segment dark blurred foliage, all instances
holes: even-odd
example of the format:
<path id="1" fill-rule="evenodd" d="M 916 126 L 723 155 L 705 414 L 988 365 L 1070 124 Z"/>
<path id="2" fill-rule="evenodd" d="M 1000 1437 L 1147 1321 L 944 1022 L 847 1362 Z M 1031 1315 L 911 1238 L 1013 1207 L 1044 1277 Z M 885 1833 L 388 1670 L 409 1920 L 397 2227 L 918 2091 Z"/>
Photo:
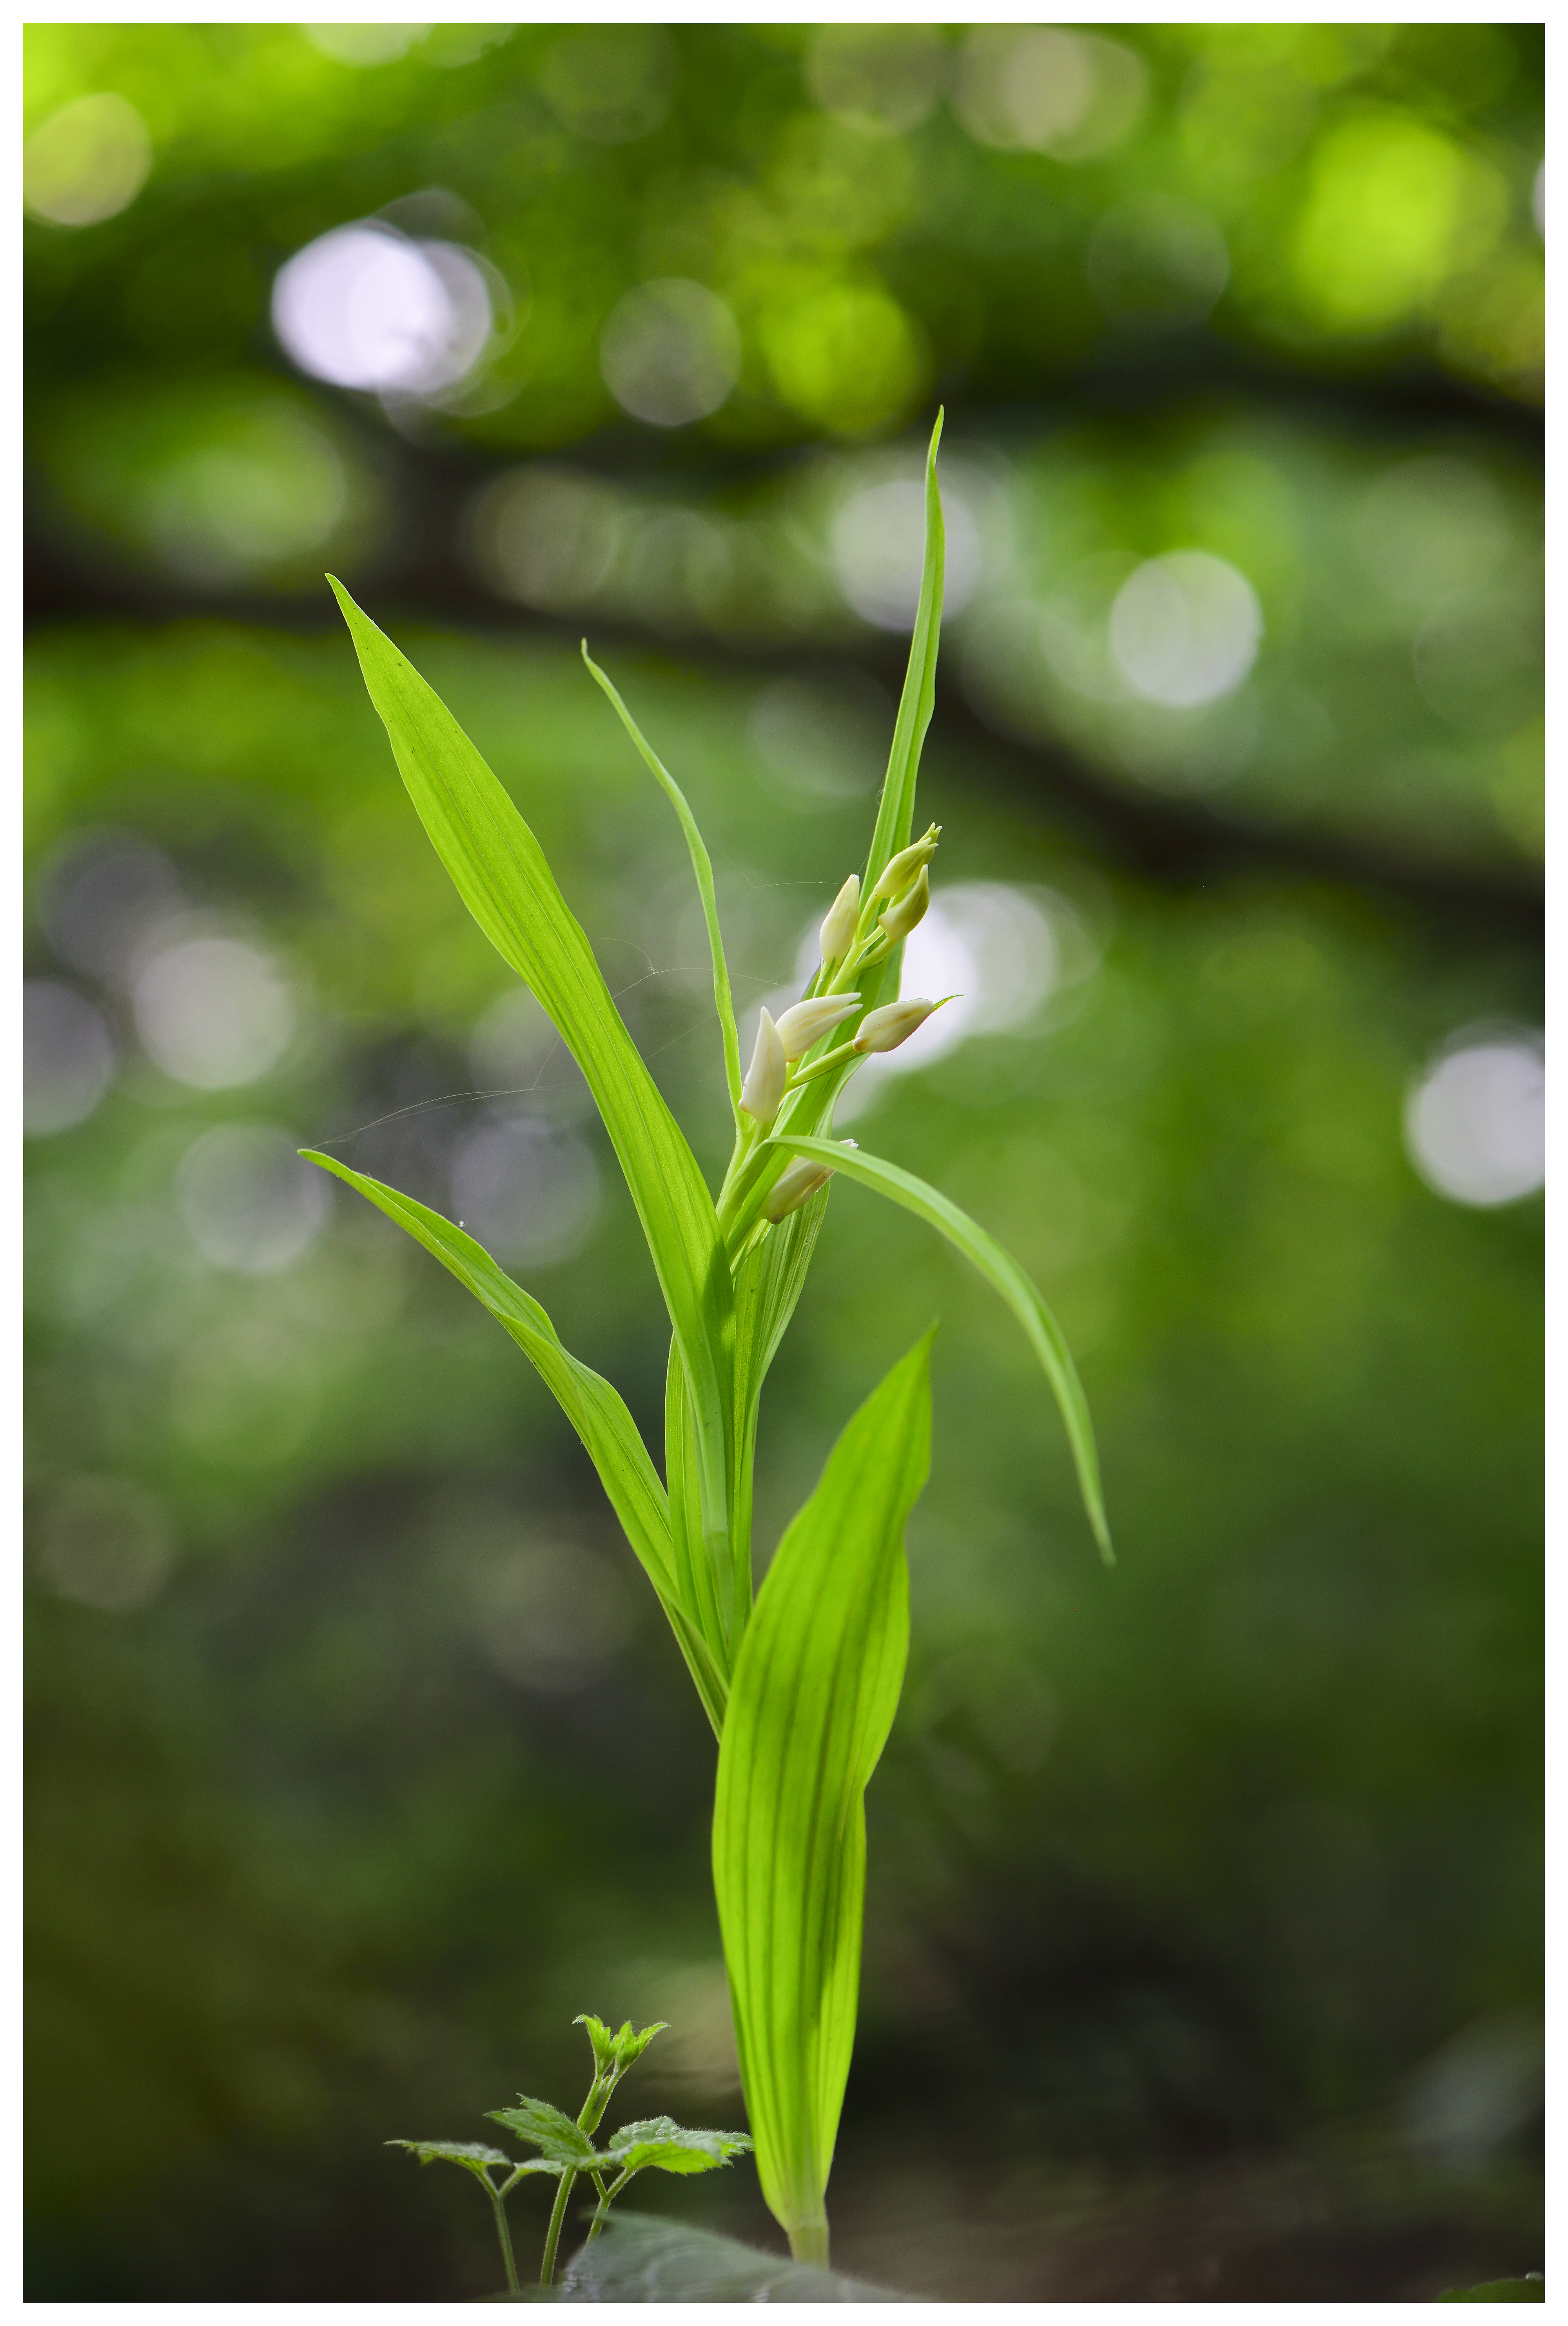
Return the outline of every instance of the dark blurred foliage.
<path id="1" fill-rule="evenodd" d="M 705 1163 L 719 1160 L 722 1097 L 710 1002 L 677 828 L 574 658 L 585 627 L 695 803 L 716 865 L 743 1006 L 795 977 L 802 937 L 862 851 L 904 650 L 912 484 L 931 410 L 946 405 L 951 535 L 945 640 L 920 803 L 946 828 L 928 937 L 970 999 L 917 1069 L 868 1085 L 855 1135 L 938 1182 L 1019 1252 L 1059 1307 L 1098 1419 L 1120 1567 L 1098 1569 L 1054 1418 L 1013 1324 L 916 1223 L 850 1187 L 832 1201 L 819 1258 L 764 1411 L 760 1544 L 774 1541 L 853 1404 L 939 1314 L 930 1488 L 910 1530 L 915 1646 L 894 1740 L 874 1786 L 863 2028 L 835 2181 L 835 2260 L 913 2291 L 984 2298 L 1394 2298 L 1539 2265 L 1540 28 L 51 25 L 29 32 L 31 2203 L 35 2298 L 435 2298 L 490 2289 L 490 2229 L 477 2195 L 378 2145 L 389 2135 L 473 2136 L 519 2087 L 565 2102 L 583 2079 L 575 2011 L 668 2018 L 632 2111 L 733 2120 L 737 2099 L 706 1861 L 712 1742 L 661 1624 L 566 1426 L 518 1352 L 386 1223 L 290 1159 L 304 1140 L 476 1223 L 652 1432 L 665 1338 L 651 1274 L 586 1093 L 464 917 L 397 782 L 319 575 L 343 575 L 452 702 L 537 830 Z M 750 2165 L 669 2196 L 682 2217 L 769 2241 Z"/>

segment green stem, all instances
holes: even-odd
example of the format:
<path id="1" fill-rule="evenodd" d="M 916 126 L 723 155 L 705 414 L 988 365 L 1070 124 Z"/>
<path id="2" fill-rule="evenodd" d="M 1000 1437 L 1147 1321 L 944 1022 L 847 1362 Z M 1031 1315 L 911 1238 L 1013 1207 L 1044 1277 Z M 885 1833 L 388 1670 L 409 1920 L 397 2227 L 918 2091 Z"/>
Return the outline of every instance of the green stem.
<path id="1" fill-rule="evenodd" d="M 540 2284 L 547 2287 L 553 2284 L 556 2256 L 567 2203 L 576 2175 L 574 2169 L 563 2170 L 548 2228 L 539 2278 Z"/>
<path id="2" fill-rule="evenodd" d="M 577 2168 L 564 2169 L 548 2227 L 539 2283 L 547 2287 L 553 2284 L 556 2257 L 567 2205 L 577 2173 Z M 619 2077 L 613 2074 L 606 2078 L 597 2073 L 577 2121 L 580 2128 L 591 2135 L 597 2128 Z M 603 2192 L 596 2172 L 592 2176 Z"/>
<path id="3" fill-rule="evenodd" d="M 491 2199 L 505 2269 L 508 2289 L 514 2294 L 520 2291 L 503 2198 L 490 2182 L 487 2174 L 482 2176 Z"/>
<path id="4" fill-rule="evenodd" d="M 792 2258 L 797 2262 L 826 2269 L 828 2266 L 828 2226 L 825 2217 L 821 2221 L 802 2223 L 789 2229 L 789 2235 Z"/>
<path id="5" fill-rule="evenodd" d="M 623 2172 L 607 2193 L 600 2182 L 601 2206 L 590 2228 L 586 2243 L 591 2244 L 595 2240 L 604 2224 L 610 2206 L 633 2176 L 630 2170 Z"/>

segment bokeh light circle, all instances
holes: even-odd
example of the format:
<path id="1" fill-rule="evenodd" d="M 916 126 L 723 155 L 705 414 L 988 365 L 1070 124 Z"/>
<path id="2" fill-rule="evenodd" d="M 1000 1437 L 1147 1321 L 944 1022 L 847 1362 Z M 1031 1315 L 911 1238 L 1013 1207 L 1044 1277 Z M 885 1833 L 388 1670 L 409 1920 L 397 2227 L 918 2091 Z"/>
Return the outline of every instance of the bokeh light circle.
<path id="1" fill-rule="evenodd" d="M 107 1089 L 116 1070 L 117 1048 L 112 1033 L 100 1010 L 70 986 L 42 978 L 23 981 L 23 1128 L 28 1136 L 46 1136 L 69 1129 L 93 1113 Z"/>
<path id="2" fill-rule="evenodd" d="M 1128 685 L 1146 699 L 1171 708 L 1190 708 L 1216 700 L 1239 686 L 1253 666 L 1263 632 L 1262 612 L 1250 583 L 1234 566 L 1202 551 L 1179 551 L 1142 563 L 1120 588 L 1110 610 L 1109 637 L 1113 656 Z"/>
<path id="3" fill-rule="evenodd" d="M 720 409 L 740 377 L 741 339 L 734 319 L 725 302 L 699 284 L 678 277 L 648 281 L 625 295 L 608 317 L 601 337 L 601 367 L 605 384 L 625 411 L 651 424 L 667 428 L 688 424 Z"/>
<path id="4" fill-rule="evenodd" d="M 280 1059 L 293 1036 L 295 1019 L 292 995 L 275 963 L 258 948 L 235 938 L 198 935 L 162 946 L 139 969 L 133 994 L 137 1031 L 151 1059 L 173 1079 L 202 1090 L 234 1087 L 257 1079 Z"/>
<path id="5" fill-rule="evenodd" d="M 273 1274 L 299 1260 L 325 1225 L 331 1210 L 331 1182 L 320 1168 L 304 1162 L 297 1153 L 298 1140 L 275 1125 L 224 1123 L 199 1139 L 182 1159 L 176 1177 L 176 1202 L 182 1220 L 203 1257 L 213 1266 L 233 1273 L 257 1276 Z"/>
<path id="6" fill-rule="evenodd" d="M 1493 1037 L 1449 1047 L 1430 1067 L 1407 1099 L 1405 1123 L 1407 1149 L 1416 1168 L 1432 1187 L 1452 1201 L 1486 1209 L 1518 1200 L 1540 1188 L 1545 1179 L 1545 1070 L 1543 1051 L 1535 1039 Z"/>
<path id="7" fill-rule="evenodd" d="M 491 337 L 493 316 L 489 285 L 480 264 L 458 246 L 438 241 L 414 242 L 381 223 L 363 222 L 333 229 L 303 248 L 279 270 L 273 289 L 272 317 L 278 340 L 301 369 L 336 386 L 428 397 L 453 386 L 474 368 Z"/>
<path id="8" fill-rule="evenodd" d="M 891 630 L 910 630 L 918 609 L 925 538 L 925 488 L 920 480 L 897 479 L 866 487 L 849 497 L 835 513 L 830 531 L 830 554 L 835 578 L 848 604 L 865 620 Z M 949 488 L 944 495 L 946 555 L 944 572 L 944 612 L 949 619 L 963 609 L 982 577 L 983 554 L 978 526 L 961 498 Z"/>
<path id="9" fill-rule="evenodd" d="M 119 214 L 133 202 L 152 170 L 153 144 L 143 117 L 126 98 L 113 92 L 80 97 L 48 118 L 28 139 L 23 152 L 23 194 L 25 207 L 33 216 L 57 225 L 78 228 L 98 223 Z"/>

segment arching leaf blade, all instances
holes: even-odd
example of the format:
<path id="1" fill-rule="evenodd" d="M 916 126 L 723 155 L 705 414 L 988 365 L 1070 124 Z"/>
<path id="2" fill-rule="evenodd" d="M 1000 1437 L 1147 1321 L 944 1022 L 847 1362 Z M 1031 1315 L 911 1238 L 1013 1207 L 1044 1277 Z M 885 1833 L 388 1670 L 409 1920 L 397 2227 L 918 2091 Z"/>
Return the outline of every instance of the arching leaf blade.
<path id="1" fill-rule="evenodd" d="M 730 1279 L 712 1199 L 695 1158 L 618 1013 L 585 934 L 565 903 L 536 837 L 484 759 L 433 689 L 333 578 L 329 577 L 352 637 L 370 699 L 386 725 L 399 770 L 433 844 L 476 923 L 538 999 L 589 1082 L 638 1211 L 691 1386 L 706 1527 L 728 1534 L 733 1316 Z"/>
<path id="2" fill-rule="evenodd" d="M 826 2191 L 852 2050 L 857 2005 L 865 1867 L 863 1792 L 888 1736 L 901 1686 L 910 1633 L 903 1526 L 929 1468 L 929 1334 L 891 1372 L 845 1428 L 813 1495 L 789 1527 L 761 1590 L 735 1667 L 719 1759 L 714 1834 L 714 1880 L 745 2091 L 764 2196 L 799 2255 L 826 2259 Z"/>
<path id="3" fill-rule="evenodd" d="M 1115 1564 L 1105 1509 L 1097 1445 L 1087 1402 L 1066 1340 L 1050 1307 L 1025 1271 L 999 1243 L 949 1199 L 914 1175 L 861 1149 L 779 1130 L 772 1142 L 788 1153 L 807 1155 L 827 1163 L 841 1176 L 871 1187 L 935 1226 L 996 1289 L 1020 1322 L 1047 1375 L 1066 1428 L 1084 1505 L 1106 1564 Z"/>
<path id="4" fill-rule="evenodd" d="M 664 1606 L 716 1734 L 723 1728 L 726 1686 L 679 1596 L 666 1491 L 624 1400 L 611 1384 L 566 1351 L 544 1307 L 505 1273 L 481 1244 L 436 1212 L 325 1153 L 306 1149 L 301 1153 L 357 1190 L 432 1253 L 492 1315 L 529 1358 L 582 1440 L 629 1540 Z"/>

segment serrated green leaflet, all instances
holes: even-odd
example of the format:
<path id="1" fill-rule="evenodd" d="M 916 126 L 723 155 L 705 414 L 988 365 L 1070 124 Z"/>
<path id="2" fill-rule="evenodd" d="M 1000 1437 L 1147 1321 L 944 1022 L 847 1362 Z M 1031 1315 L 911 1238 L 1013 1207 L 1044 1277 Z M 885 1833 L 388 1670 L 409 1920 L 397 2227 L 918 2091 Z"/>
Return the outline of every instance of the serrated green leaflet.
<path id="1" fill-rule="evenodd" d="M 633 744 L 670 799 L 686 839 L 704 912 L 711 954 L 715 1008 L 721 1032 L 725 1074 L 733 1110 L 738 1124 L 742 1080 L 738 1035 L 709 853 L 683 792 L 646 740 L 616 687 L 590 656 L 585 639 L 581 647 L 583 663 L 613 706 Z"/>
<path id="2" fill-rule="evenodd" d="M 481 1244 L 430 1208 L 318 1150 L 303 1149 L 301 1154 L 355 1188 L 429 1251 L 478 1298 L 524 1351 L 559 1402 L 591 1457 L 632 1548 L 659 1595 L 717 1735 L 722 1726 L 726 1684 L 678 1587 L 666 1492 L 627 1408 L 613 1386 L 565 1350 L 544 1307 L 505 1273 Z"/>
<path id="3" fill-rule="evenodd" d="M 593 2014 L 578 2014 L 572 2024 L 583 2026 L 593 2051 L 597 2078 L 608 2080 L 611 2087 L 634 2064 L 658 2035 L 667 2030 L 669 2023 L 657 2022 L 636 2030 L 629 2020 L 613 2033 L 606 2023 Z"/>
<path id="4" fill-rule="evenodd" d="M 591 2139 L 579 2124 L 550 2103 L 524 2096 L 514 2105 L 485 2112 L 490 2119 L 501 2124 L 555 2164 L 576 2169 L 591 2169 L 600 2162 Z"/>
<path id="5" fill-rule="evenodd" d="M 908 1651 L 908 1582 L 902 1529 L 929 1466 L 929 1333 L 853 1417 L 833 1450 L 816 1492 L 788 1529 L 767 1576 L 736 1664 L 719 1758 L 714 1833 L 714 1879 L 742 2072 L 763 2191 L 798 2258 L 826 2258 L 826 2224 L 824 2199 L 854 2036 L 864 1880 L 863 1793 L 892 1723 Z"/>
<path id="6" fill-rule="evenodd" d="M 749 2135 L 720 2131 L 681 2127 L 667 2116 L 632 2123 L 621 2128 L 609 2142 L 605 2160 L 628 2176 L 652 2167 L 677 2174 L 701 2173 L 724 2165 L 753 2146 Z"/>
<path id="7" fill-rule="evenodd" d="M 414 2154 L 422 2164 L 436 2161 L 446 2161 L 476 2172 L 483 2177 L 488 2167 L 499 2166 L 513 2170 L 517 2161 L 498 2149 L 483 2144 L 393 2139 L 384 2143 L 387 2146 L 403 2148 Z"/>
<path id="8" fill-rule="evenodd" d="M 731 1285 L 712 1200 L 695 1158 L 626 1029 L 582 928 L 567 907 L 534 834 L 483 758 L 439 697 L 336 581 L 329 578 L 350 628 L 372 702 L 386 725 L 400 772 L 436 851 L 473 917 L 509 965 L 525 980 L 567 1045 L 592 1089 L 637 1208 L 677 1341 L 693 1400 L 705 1534 L 725 1543 L 729 1536 L 730 1436 L 733 1391 Z"/>
<path id="9" fill-rule="evenodd" d="M 1048 1377 L 1066 1428 L 1086 1510 L 1106 1563 L 1115 1563 L 1104 1507 L 1097 1447 L 1087 1404 L 1069 1348 L 1055 1318 L 1031 1279 L 1004 1249 L 956 1205 L 917 1177 L 880 1158 L 829 1141 L 779 1131 L 772 1142 L 787 1153 L 807 1155 L 829 1163 L 841 1175 L 874 1189 L 937 1228 L 990 1282 L 1019 1319 Z"/>

